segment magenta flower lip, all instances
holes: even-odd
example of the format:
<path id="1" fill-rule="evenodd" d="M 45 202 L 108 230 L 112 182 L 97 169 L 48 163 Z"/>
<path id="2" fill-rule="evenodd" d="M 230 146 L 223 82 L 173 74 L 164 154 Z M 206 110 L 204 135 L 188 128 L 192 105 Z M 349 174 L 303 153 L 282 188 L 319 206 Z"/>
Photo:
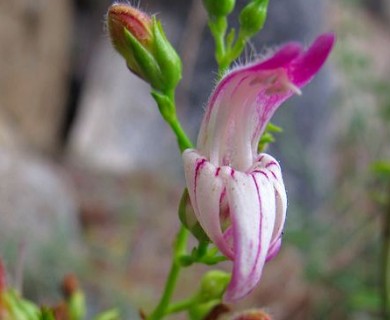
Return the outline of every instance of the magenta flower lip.
<path id="1" fill-rule="evenodd" d="M 225 256 L 233 261 L 232 278 L 224 297 L 225 301 L 232 301 L 240 299 L 252 291 L 260 279 L 265 262 L 275 257 L 280 248 L 282 233 L 286 216 L 287 199 L 280 166 L 274 158 L 264 153 L 258 154 L 258 142 L 273 114 L 283 102 L 294 94 L 300 94 L 302 87 L 308 83 L 321 68 L 331 51 L 336 37 L 330 33 L 319 36 L 308 49 L 304 50 L 300 44 L 292 42 L 282 47 L 267 59 L 239 67 L 226 74 L 216 87 L 209 100 L 200 130 L 196 149 L 188 149 L 183 154 L 184 167 L 187 186 L 192 206 L 197 219 L 207 235 Z"/>

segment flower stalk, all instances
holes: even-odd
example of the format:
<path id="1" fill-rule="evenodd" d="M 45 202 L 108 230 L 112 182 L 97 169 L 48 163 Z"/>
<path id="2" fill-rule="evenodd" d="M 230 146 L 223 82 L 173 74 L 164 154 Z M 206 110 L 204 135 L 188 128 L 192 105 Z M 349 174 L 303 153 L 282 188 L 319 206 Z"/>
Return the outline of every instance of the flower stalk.
<path id="1" fill-rule="evenodd" d="M 181 226 L 176 238 L 174 246 L 173 258 L 168 276 L 163 293 L 159 302 L 155 309 L 147 319 L 148 320 L 158 320 L 163 318 L 167 314 L 173 312 L 178 312 L 170 305 L 170 301 L 172 297 L 182 266 L 180 262 L 180 257 L 186 253 L 186 249 L 187 241 L 189 233 L 185 227 Z"/>
<path id="2" fill-rule="evenodd" d="M 234 60 L 236 60 L 242 53 L 248 41 L 263 28 L 266 19 L 269 0 L 252 0 L 244 7 L 239 16 L 239 30 L 236 36 L 236 29 L 231 29 L 228 33 L 228 22 L 227 17 L 233 10 L 235 6 L 235 1 L 205 0 L 203 2 L 209 17 L 209 27 L 215 43 L 215 57 L 218 64 L 218 74 L 220 79 L 228 69 Z"/>

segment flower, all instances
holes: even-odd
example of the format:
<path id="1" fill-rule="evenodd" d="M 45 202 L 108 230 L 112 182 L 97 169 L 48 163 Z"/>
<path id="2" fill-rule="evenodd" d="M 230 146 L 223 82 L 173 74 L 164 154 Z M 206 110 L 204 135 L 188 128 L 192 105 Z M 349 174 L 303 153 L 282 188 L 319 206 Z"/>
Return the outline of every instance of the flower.
<path id="1" fill-rule="evenodd" d="M 224 301 L 234 301 L 247 295 L 259 282 L 265 262 L 273 258 L 279 251 L 286 214 L 287 200 L 280 166 L 274 158 L 264 153 L 258 154 L 258 142 L 269 120 L 280 105 L 294 94 L 301 94 L 300 88 L 307 84 L 319 70 L 327 58 L 333 46 L 335 39 L 334 34 L 323 34 L 305 52 L 299 43 L 290 43 L 283 46 L 270 58 L 237 68 L 225 75 L 216 87 L 209 100 L 200 130 L 196 149 L 187 149 L 183 154 L 185 176 L 191 203 L 197 220 L 209 238 L 225 256 L 233 261 L 232 277 L 224 297 Z"/>

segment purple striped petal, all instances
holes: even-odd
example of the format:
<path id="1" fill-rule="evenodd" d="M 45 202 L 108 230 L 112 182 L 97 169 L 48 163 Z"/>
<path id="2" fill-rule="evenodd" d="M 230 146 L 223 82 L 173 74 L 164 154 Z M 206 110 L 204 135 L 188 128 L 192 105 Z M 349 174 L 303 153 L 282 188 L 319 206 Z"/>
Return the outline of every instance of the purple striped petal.
<path id="1" fill-rule="evenodd" d="M 189 194 L 194 211 L 200 224 L 206 233 L 224 255 L 230 258 L 234 257 L 232 250 L 223 236 L 220 217 L 221 207 L 221 199 L 225 187 L 222 175 L 227 169 L 230 173 L 230 168 L 224 168 L 218 169 L 208 161 L 207 161 L 195 151 L 188 149 L 183 154 L 185 174 Z"/>
<path id="2" fill-rule="evenodd" d="M 234 176 L 229 179 L 227 193 L 229 200 L 233 231 L 233 243 L 235 256 L 234 260 L 232 278 L 224 297 L 225 301 L 232 301 L 240 299 L 252 291 L 260 279 L 272 236 L 275 218 L 275 200 L 273 186 L 267 178 L 262 175 L 249 175 L 241 172 L 237 172 Z"/>
<path id="3" fill-rule="evenodd" d="M 275 226 L 270 247 L 273 248 L 276 242 L 281 242 L 281 238 L 284 225 L 286 217 L 287 205 L 287 196 L 282 177 L 281 170 L 280 166 L 276 160 L 268 154 L 263 153 L 258 156 L 257 160 L 253 166 L 252 172 L 260 172 L 268 177 L 272 181 L 275 191 L 276 211 L 276 215 Z"/>

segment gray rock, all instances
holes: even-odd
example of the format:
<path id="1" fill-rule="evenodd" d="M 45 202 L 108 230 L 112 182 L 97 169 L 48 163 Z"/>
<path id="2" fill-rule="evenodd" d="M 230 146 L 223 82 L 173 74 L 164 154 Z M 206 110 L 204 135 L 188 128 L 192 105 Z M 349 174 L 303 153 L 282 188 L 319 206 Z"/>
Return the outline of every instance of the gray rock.
<path id="1" fill-rule="evenodd" d="M 115 172 L 129 172 L 133 170 L 152 169 L 158 170 L 162 166 L 166 169 L 172 160 L 179 164 L 179 155 L 173 135 L 166 126 L 161 117 L 157 107 L 149 92 L 149 86 L 130 72 L 126 67 L 123 59 L 112 49 L 108 39 L 103 39 L 96 48 L 96 54 L 91 62 L 84 91 L 81 99 L 79 116 L 71 133 L 69 151 L 70 158 L 93 168 Z"/>
<path id="2" fill-rule="evenodd" d="M 50 162 L 23 152 L 12 151 L 2 148 L 0 152 L 0 253 L 13 277 L 20 266 L 18 260 L 23 255 L 25 287 L 28 292 L 37 296 L 44 295 L 57 291 L 57 287 L 65 273 L 73 271 L 80 256 L 81 242 L 77 218 L 78 210 L 71 185 L 66 175 L 56 166 Z"/>
<path id="3" fill-rule="evenodd" d="M 66 96 L 66 77 L 68 72 L 71 23 L 71 6 L 70 1 L 28 0 L 0 1 L 0 4 L 0 71 L 0 118 L 9 125 L 7 130 L 11 136 L 15 136 L 23 142 L 39 150 L 52 151 L 58 147 L 59 130 L 62 123 Z"/>

